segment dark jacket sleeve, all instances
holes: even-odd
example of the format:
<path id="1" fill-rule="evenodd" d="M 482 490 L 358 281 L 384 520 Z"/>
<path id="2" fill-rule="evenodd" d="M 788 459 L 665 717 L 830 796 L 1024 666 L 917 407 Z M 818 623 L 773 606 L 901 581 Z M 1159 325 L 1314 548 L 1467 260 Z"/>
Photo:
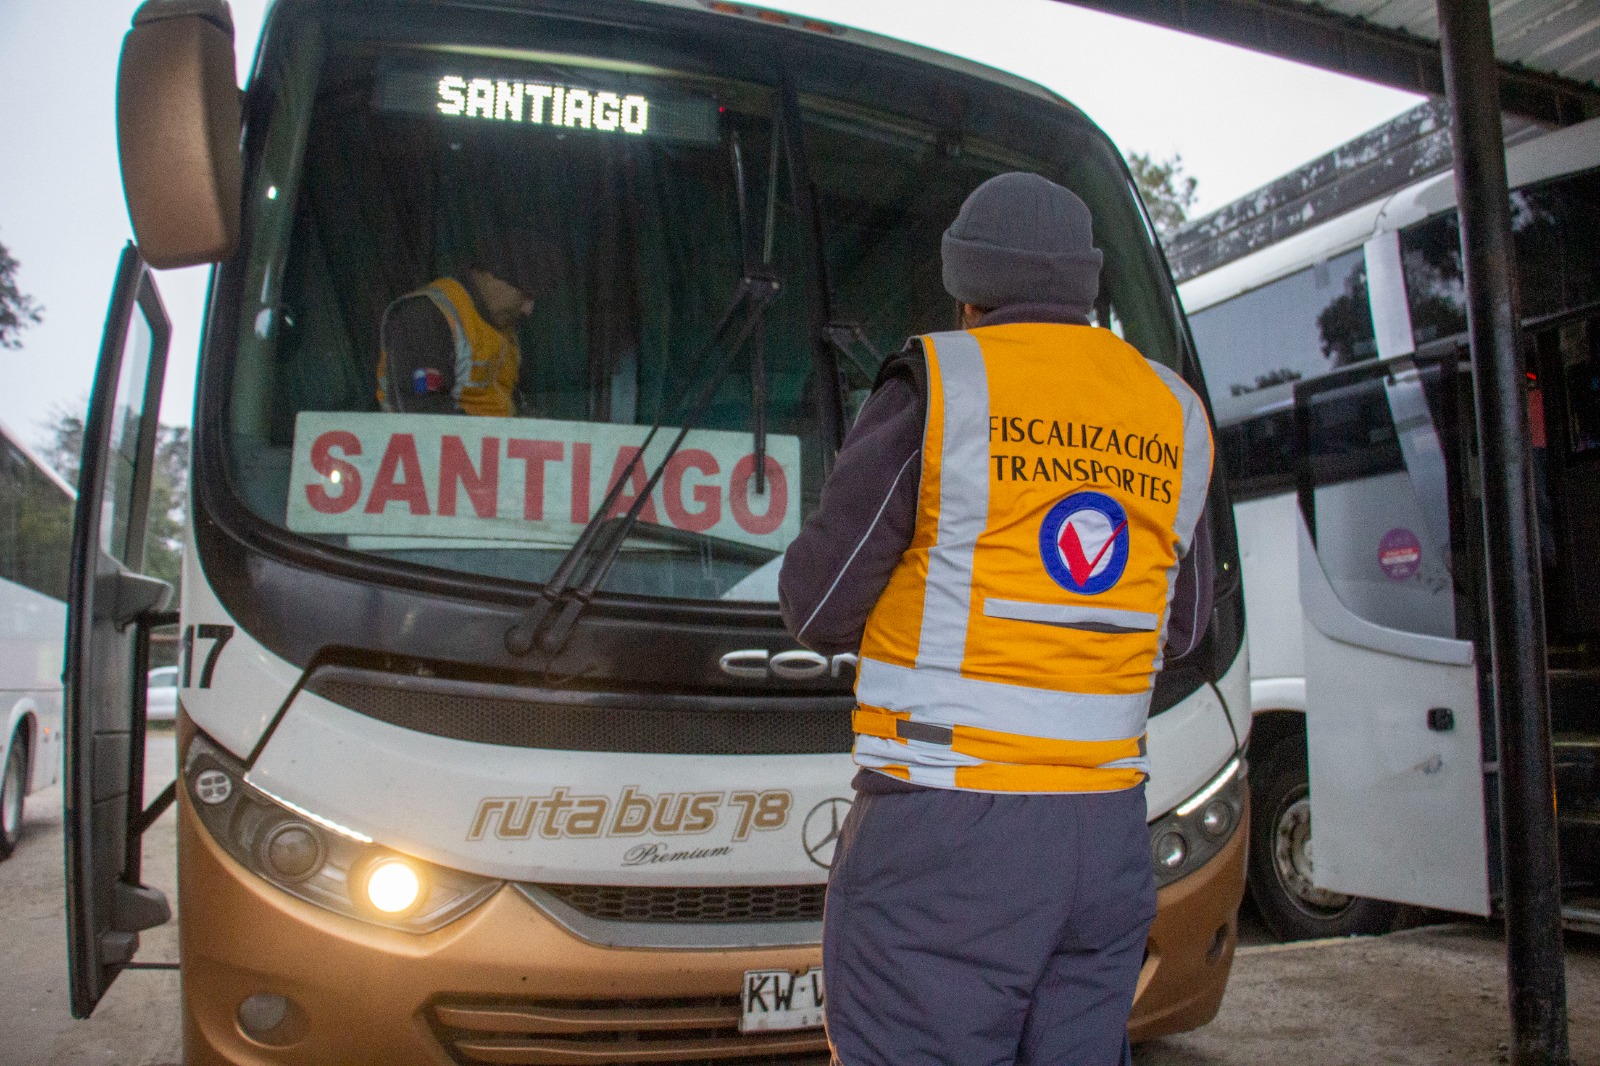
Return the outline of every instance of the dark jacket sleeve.
<path id="1" fill-rule="evenodd" d="M 1164 663 L 1170 663 L 1192 652 L 1204 638 L 1213 608 L 1214 559 L 1209 511 L 1203 511 L 1198 521 L 1189 552 L 1180 562 L 1170 609 L 1163 658 Z"/>
<path id="2" fill-rule="evenodd" d="M 787 551 L 779 580 L 780 609 L 788 630 L 805 646 L 827 655 L 858 651 L 865 622 L 912 538 L 916 518 L 926 403 L 920 351 L 912 350 L 891 360 L 845 441 L 822 493 L 821 501 Z"/>
<path id="3" fill-rule="evenodd" d="M 401 300 L 388 314 L 383 325 L 383 340 L 390 380 L 388 387 L 393 410 L 414 413 L 458 413 L 453 395 L 455 351 L 450 326 L 438 309 L 425 296 Z M 420 385 L 415 374 L 419 370 L 434 372 L 431 383 L 426 376 Z"/>

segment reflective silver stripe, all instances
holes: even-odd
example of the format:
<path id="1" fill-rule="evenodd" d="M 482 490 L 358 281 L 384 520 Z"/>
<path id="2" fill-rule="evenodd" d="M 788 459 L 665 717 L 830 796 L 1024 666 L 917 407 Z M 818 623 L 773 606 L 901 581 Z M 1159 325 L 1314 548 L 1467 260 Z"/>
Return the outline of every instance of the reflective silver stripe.
<path id="1" fill-rule="evenodd" d="M 955 781 L 956 767 L 931 767 L 911 764 L 908 768 L 909 779 L 912 783 L 928 787 L 953 789 L 957 787 Z"/>
<path id="2" fill-rule="evenodd" d="M 473 363 L 473 353 L 465 327 L 453 302 L 437 287 L 430 285 L 419 291 L 430 300 L 445 318 L 451 330 L 455 348 L 455 379 L 451 397 L 459 401 L 462 390 L 470 382 Z"/>
<path id="3" fill-rule="evenodd" d="M 861 704 L 908 713 L 914 722 L 946 726 L 961 725 L 1023 736 L 1059 740 L 1101 741 L 1133 739 L 1144 734 L 1150 700 L 1150 691 L 1128 695 L 1079 694 L 965 678 L 954 672 L 927 668 L 908 668 L 863 657 L 859 662 L 856 695 Z"/>
<path id="4" fill-rule="evenodd" d="M 1159 623 L 1158 617 L 1153 613 L 1114 609 L 991 599 L 985 599 L 984 614 L 989 617 L 1036 622 L 1071 628 L 1100 632 L 1118 633 L 1150 632 L 1156 630 Z"/>
<path id="5" fill-rule="evenodd" d="M 925 745 L 900 743 L 884 738 L 857 735 L 853 758 L 857 764 L 872 769 L 888 767 L 906 767 L 911 783 L 938 788 L 955 789 L 955 772 L 959 767 L 982 765 L 982 761 L 971 756 Z"/>
<path id="6" fill-rule="evenodd" d="M 967 332 L 946 332 L 928 336 L 938 366 L 943 404 L 943 426 L 939 473 L 939 516 L 936 542 L 929 551 L 917 664 L 958 670 L 964 657 L 972 592 L 975 547 L 988 521 L 988 424 L 989 414 L 988 381 L 981 345 Z"/>
<path id="7" fill-rule="evenodd" d="M 1179 504 L 1174 521 L 1174 532 L 1178 541 L 1178 555 L 1182 557 L 1188 553 L 1198 518 L 1205 504 L 1212 464 L 1212 441 L 1204 404 L 1185 380 L 1173 370 L 1152 360 L 1146 362 L 1170 389 L 1181 405 L 1184 430 L 1184 445 L 1181 460 L 1181 482 Z"/>
<path id="8" fill-rule="evenodd" d="M 904 742 L 882 737 L 857 735 L 854 750 L 858 758 L 865 755 L 886 765 L 919 765 L 947 768 L 984 765 L 984 760 L 968 754 L 953 751 L 948 745 L 933 745 L 914 741 Z"/>

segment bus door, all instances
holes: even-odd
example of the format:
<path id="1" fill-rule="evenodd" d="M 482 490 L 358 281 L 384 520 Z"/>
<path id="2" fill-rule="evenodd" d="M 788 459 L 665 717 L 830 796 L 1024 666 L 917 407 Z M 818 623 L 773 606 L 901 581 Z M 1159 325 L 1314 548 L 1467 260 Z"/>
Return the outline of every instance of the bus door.
<path id="1" fill-rule="evenodd" d="M 171 913 L 163 893 L 141 883 L 140 835 L 172 800 L 170 788 L 149 810 L 143 804 L 145 680 L 149 627 L 172 620 L 162 612 L 173 590 L 164 582 L 141 574 L 161 387 L 171 329 L 148 268 L 130 243 L 120 260 L 85 424 L 71 558 L 64 685 L 66 881 L 71 1008 L 75 1017 L 86 1018 L 138 948 L 140 930 L 166 923 Z"/>
<path id="2" fill-rule="evenodd" d="M 1469 443 L 1439 428 L 1457 426 L 1458 372 L 1453 352 L 1440 357 L 1409 356 L 1355 366 L 1295 387 L 1300 512 L 1299 567 L 1304 626 L 1311 825 L 1315 827 L 1314 885 L 1331 891 L 1476 914 L 1489 912 L 1484 766 L 1477 659 L 1471 639 L 1471 553 L 1458 473 L 1470 467 L 1457 456 Z"/>

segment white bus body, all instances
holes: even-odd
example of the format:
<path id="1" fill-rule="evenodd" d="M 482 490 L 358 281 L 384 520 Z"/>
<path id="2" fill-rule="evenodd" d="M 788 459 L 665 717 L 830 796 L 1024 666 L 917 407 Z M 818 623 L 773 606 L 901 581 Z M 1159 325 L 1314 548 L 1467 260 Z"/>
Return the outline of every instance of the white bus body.
<path id="1" fill-rule="evenodd" d="M 1448 169 L 1191 277 L 1179 289 L 1206 373 L 1219 429 L 1219 464 L 1232 480 L 1251 648 L 1251 704 L 1258 725 L 1251 755 L 1256 822 L 1250 893 L 1281 937 L 1380 931 L 1394 916 L 1393 901 L 1486 914 L 1495 896 L 1492 733 L 1478 721 L 1471 577 L 1475 560 L 1470 405 L 1455 397 L 1466 367 L 1458 273 L 1452 273 L 1454 183 Z M 1600 120 L 1533 136 L 1522 130 L 1506 154 L 1519 247 L 1537 461 L 1561 451 L 1564 481 L 1541 482 L 1549 602 L 1553 612 L 1591 577 L 1574 563 L 1591 506 L 1580 487 L 1588 450 L 1588 385 L 1570 377 L 1587 367 L 1588 319 L 1600 287 L 1581 264 L 1593 255 Z M 1355 398 L 1358 378 L 1387 399 L 1388 413 L 1365 432 L 1395 454 L 1363 471 L 1327 472 L 1356 453 L 1332 454 L 1314 406 L 1342 388 Z M 1584 715 L 1558 699 L 1557 756 L 1563 780 L 1564 839 L 1578 840 L 1579 818 L 1593 819 L 1593 745 L 1583 743 Z M 1553 679 L 1569 687 L 1591 685 L 1583 626 L 1552 613 Z M 1361 796 L 1347 795 L 1340 781 L 1361 779 L 1376 764 L 1387 764 Z M 1317 521 L 1334 529 L 1314 544 L 1303 510 L 1315 497 Z M 1593 882 L 1588 862 L 1563 860 L 1576 886 Z M 1423 724 L 1435 706 L 1451 710 L 1449 730 Z M 1544 445 L 1545 412 L 1569 439 Z M 1318 810 L 1317 864 L 1310 862 L 1312 805 Z M 1461 380 L 1435 380 L 1443 358 Z M 1542 356 L 1540 344 L 1562 346 L 1563 356 Z"/>
<path id="2" fill-rule="evenodd" d="M 8 857 L 21 838 L 25 796 L 59 782 L 62 738 L 61 671 L 66 615 L 65 598 L 74 494 L 71 487 L 0 426 L 0 729 L 0 859 Z"/>

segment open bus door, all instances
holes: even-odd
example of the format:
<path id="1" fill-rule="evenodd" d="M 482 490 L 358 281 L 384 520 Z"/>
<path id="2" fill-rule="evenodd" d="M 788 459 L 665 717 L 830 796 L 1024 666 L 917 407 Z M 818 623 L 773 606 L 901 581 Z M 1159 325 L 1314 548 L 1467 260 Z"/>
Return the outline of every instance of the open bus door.
<path id="1" fill-rule="evenodd" d="M 1311 824 L 1315 826 L 1315 863 L 1306 844 L 1305 867 L 1317 889 L 1486 915 L 1490 896 L 1483 731 L 1480 727 L 1479 677 L 1471 624 L 1474 613 L 1468 532 L 1476 527 L 1463 506 L 1464 439 L 1442 436 L 1438 427 L 1471 425 L 1470 408 L 1458 419 L 1456 359 L 1408 357 L 1364 364 L 1295 387 L 1295 410 L 1299 441 L 1300 583 L 1303 606 Z"/>
<path id="2" fill-rule="evenodd" d="M 161 386 L 171 329 L 148 268 L 131 243 L 120 260 L 84 430 L 72 547 L 64 682 L 66 883 L 71 1004 L 74 1017 L 86 1018 L 138 948 L 140 931 L 169 921 L 170 909 L 163 893 L 140 882 L 141 833 L 171 801 L 170 790 L 147 811 L 143 803 L 145 669 L 150 626 L 172 620 L 160 613 L 172 593 L 170 585 L 142 573 Z"/>

